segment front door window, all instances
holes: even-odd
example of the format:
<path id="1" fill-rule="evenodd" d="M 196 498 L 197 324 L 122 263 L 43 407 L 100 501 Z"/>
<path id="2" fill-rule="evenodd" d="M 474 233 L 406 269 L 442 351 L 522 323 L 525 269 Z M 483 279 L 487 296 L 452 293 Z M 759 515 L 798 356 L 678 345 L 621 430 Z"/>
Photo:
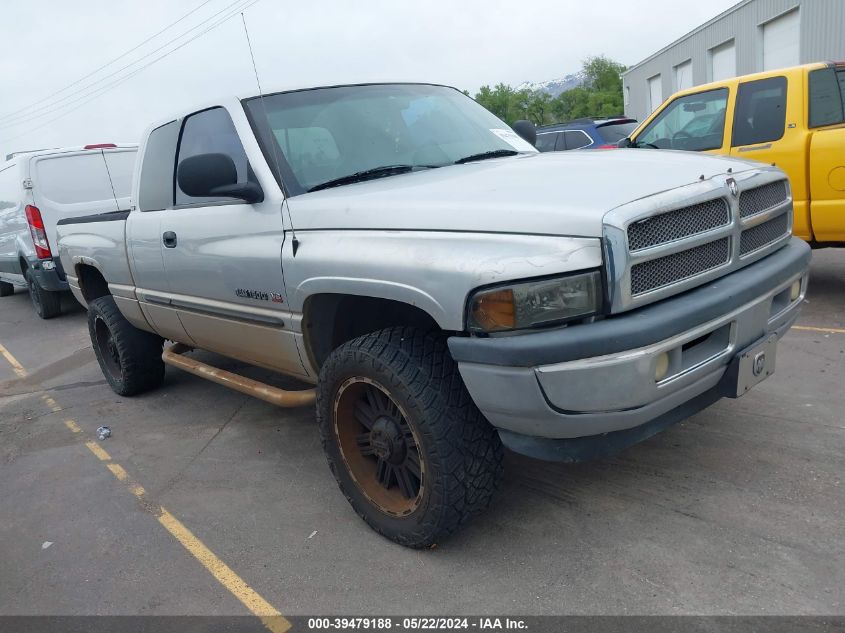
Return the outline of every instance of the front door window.
<path id="1" fill-rule="evenodd" d="M 699 151 L 719 149 L 723 144 L 725 117 L 728 95 L 728 90 L 724 88 L 683 96 L 669 103 L 634 141 L 638 147 Z"/>

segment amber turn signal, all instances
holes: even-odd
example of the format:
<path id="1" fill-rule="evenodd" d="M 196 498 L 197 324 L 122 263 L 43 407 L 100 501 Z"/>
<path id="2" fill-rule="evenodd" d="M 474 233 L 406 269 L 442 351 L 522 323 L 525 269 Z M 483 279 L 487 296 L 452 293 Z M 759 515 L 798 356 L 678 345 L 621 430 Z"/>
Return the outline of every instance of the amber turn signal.
<path id="1" fill-rule="evenodd" d="M 513 329 L 515 325 L 515 311 L 513 290 L 509 289 L 499 289 L 479 293 L 474 297 L 471 309 L 472 320 L 484 331 L 497 331 Z"/>

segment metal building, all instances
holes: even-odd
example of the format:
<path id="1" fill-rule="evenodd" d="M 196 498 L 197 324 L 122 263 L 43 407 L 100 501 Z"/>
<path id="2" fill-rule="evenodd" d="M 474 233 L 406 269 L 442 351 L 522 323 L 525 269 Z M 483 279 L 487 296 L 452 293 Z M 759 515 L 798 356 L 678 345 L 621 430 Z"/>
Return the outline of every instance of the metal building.
<path id="1" fill-rule="evenodd" d="M 818 61 L 845 61 L 845 0 L 743 0 L 736 5 L 669 45 L 626 70 L 622 76 L 626 115 L 643 120 L 667 98 L 678 90 L 739 75 Z"/>

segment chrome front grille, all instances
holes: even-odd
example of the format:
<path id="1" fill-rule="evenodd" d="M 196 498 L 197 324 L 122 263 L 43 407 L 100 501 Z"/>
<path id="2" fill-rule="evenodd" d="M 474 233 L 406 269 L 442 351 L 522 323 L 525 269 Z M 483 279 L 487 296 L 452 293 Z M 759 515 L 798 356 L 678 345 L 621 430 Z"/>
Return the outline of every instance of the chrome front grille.
<path id="1" fill-rule="evenodd" d="M 636 264 L 631 268 L 631 286 L 632 294 L 637 295 L 667 286 L 698 275 L 702 273 L 725 265 L 730 259 L 731 253 L 729 236 L 693 248 Z"/>
<path id="2" fill-rule="evenodd" d="M 730 223 L 730 216 L 728 203 L 724 198 L 718 198 L 644 219 L 630 225 L 627 230 L 628 235 L 629 249 L 633 252 L 663 244 L 711 230 Z"/>
<path id="3" fill-rule="evenodd" d="M 772 219 L 762 223 L 752 228 L 747 229 L 742 232 L 740 240 L 740 255 L 744 256 L 760 249 L 777 240 L 787 232 L 789 228 L 788 214 L 784 213 Z"/>
<path id="4" fill-rule="evenodd" d="M 768 210 L 785 202 L 788 196 L 786 180 L 782 180 L 744 191 L 740 194 L 739 203 L 740 217 L 745 218 Z"/>
<path id="5" fill-rule="evenodd" d="M 607 250 L 610 310 L 614 313 L 632 309 L 684 291 L 725 275 L 767 255 L 789 241 L 792 224 L 792 203 L 788 183 L 779 169 L 762 166 L 732 176 L 724 174 L 636 200 L 607 213 L 604 219 L 604 243 Z"/>

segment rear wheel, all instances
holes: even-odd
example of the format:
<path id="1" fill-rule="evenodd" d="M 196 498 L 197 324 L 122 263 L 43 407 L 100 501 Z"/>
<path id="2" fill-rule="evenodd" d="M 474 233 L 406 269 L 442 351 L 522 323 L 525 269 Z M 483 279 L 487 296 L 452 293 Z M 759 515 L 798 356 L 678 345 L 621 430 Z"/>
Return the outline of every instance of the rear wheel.
<path id="1" fill-rule="evenodd" d="M 317 410 L 324 450 L 340 488 L 358 514 L 376 531 L 401 545 L 426 548 L 451 533 L 490 504 L 502 472 L 502 448 L 498 435 L 472 402 L 446 346 L 446 339 L 441 333 L 425 333 L 412 328 L 391 328 L 352 340 L 334 351 L 321 368 L 318 390 Z"/>
<path id="2" fill-rule="evenodd" d="M 31 300 L 36 313 L 41 319 L 49 319 L 59 315 L 61 312 L 61 293 L 44 290 L 40 285 L 34 274 L 28 270 L 25 275 Z"/>
<path id="3" fill-rule="evenodd" d="M 14 286 L 11 284 L 6 282 L 0 281 L 0 297 L 5 297 L 14 294 Z"/>
<path id="4" fill-rule="evenodd" d="M 139 329 L 130 324 L 120 312 L 111 296 L 104 296 L 90 302 L 88 314 L 89 333 L 96 356 L 105 377 L 114 391 L 119 395 L 128 396 L 136 395 L 152 389 L 160 385 L 164 377 L 165 367 L 161 357 L 164 339 L 156 335 Z"/>

